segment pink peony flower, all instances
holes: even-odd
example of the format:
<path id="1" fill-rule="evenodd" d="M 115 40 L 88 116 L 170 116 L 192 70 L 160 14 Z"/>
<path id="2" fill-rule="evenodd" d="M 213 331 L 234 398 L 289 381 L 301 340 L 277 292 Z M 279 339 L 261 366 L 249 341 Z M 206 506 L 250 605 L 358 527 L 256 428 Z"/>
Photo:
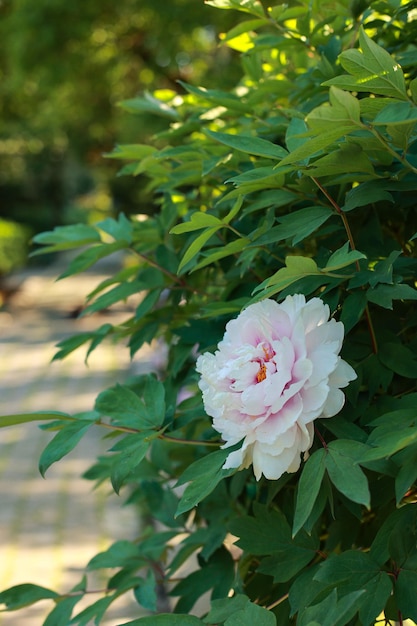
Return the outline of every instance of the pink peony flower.
<path id="1" fill-rule="evenodd" d="M 225 449 L 243 440 L 242 448 L 230 453 L 223 467 L 244 469 L 252 464 L 257 481 L 263 475 L 269 479 L 277 479 L 285 472 L 295 472 L 299 468 L 302 454 L 312 446 L 314 434 L 313 422 L 317 417 L 326 418 L 336 415 L 343 408 L 345 397 L 340 389 L 356 378 L 356 372 L 339 356 L 344 334 L 343 324 L 329 318 L 329 308 L 318 297 L 306 302 L 304 295 L 289 296 L 280 304 L 272 300 L 265 300 L 248 306 L 238 317 L 227 324 L 225 334 L 215 354 L 205 353 L 198 358 L 196 367 L 201 376 L 199 383 L 206 411 L 213 419 L 213 426 L 223 437 Z"/>

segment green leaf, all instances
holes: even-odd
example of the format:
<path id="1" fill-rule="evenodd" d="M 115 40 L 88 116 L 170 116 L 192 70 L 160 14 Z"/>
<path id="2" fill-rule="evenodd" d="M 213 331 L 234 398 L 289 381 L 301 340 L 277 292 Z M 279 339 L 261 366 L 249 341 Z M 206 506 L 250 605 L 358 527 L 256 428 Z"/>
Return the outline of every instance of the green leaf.
<path id="1" fill-rule="evenodd" d="M 113 459 L 110 477 L 114 491 L 118 494 L 121 488 L 131 473 L 140 463 L 145 456 L 149 448 L 152 438 L 156 436 L 155 431 L 147 431 L 136 434 L 131 434 L 111 448 L 111 452 L 120 452 Z"/>
<path id="2" fill-rule="evenodd" d="M 417 596 L 415 592 L 417 588 L 417 572 L 404 569 L 402 569 L 399 574 L 395 584 L 395 597 L 403 618 L 407 619 L 408 618 L 414 621 L 417 621 Z"/>
<path id="3" fill-rule="evenodd" d="M 111 417 L 117 424 L 134 427 L 139 430 L 146 430 L 160 424 L 160 416 L 150 415 L 146 406 L 142 399 L 137 396 L 132 390 L 125 386 L 118 384 L 116 386 L 100 393 L 96 400 L 95 406 L 95 410 L 104 415 Z"/>
<path id="4" fill-rule="evenodd" d="M 250 602 L 242 609 L 238 610 L 226 620 L 224 626 L 252 626 L 256 623 L 256 626 L 277 626 L 276 616 L 270 611 L 262 607 Z"/>
<path id="5" fill-rule="evenodd" d="M 298 487 L 296 505 L 292 533 L 294 538 L 310 515 L 319 492 L 325 469 L 325 461 L 326 453 L 324 449 L 319 449 L 309 457 L 303 468 Z"/>
<path id="6" fill-rule="evenodd" d="M 393 308 L 393 300 L 417 300 L 417 290 L 406 284 L 396 284 L 392 285 L 378 285 L 374 288 L 370 288 L 366 293 L 368 301 L 378 305 L 384 308 L 391 309 Z"/>
<path id="7" fill-rule="evenodd" d="M 6 415 L 0 416 L 0 428 L 26 423 L 37 421 L 58 420 L 75 420 L 76 418 L 67 414 L 60 412 L 55 411 L 53 412 L 46 412 L 40 411 L 38 412 L 29 413 Z"/>
<path id="8" fill-rule="evenodd" d="M 4 604 L 9 611 L 16 610 L 35 603 L 40 600 L 47 599 L 54 599 L 60 597 L 57 593 L 47 588 L 37 585 L 27 583 L 29 584 L 22 584 L 11 587 L 0 593 L 0 604 Z"/>
<path id="9" fill-rule="evenodd" d="M 108 549 L 94 556 L 88 563 L 87 568 L 89 571 L 101 569 L 125 567 L 136 562 L 138 558 L 138 546 L 132 542 L 125 540 L 120 540 L 111 545 Z"/>
<path id="10" fill-rule="evenodd" d="M 145 144 L 125 144 L 121 145 L 116 145 L 112 152 L 104 154 L 105 157 L 114 159 L 135 160 L 140 160 L 157 152 L 156 148 L 152 146 Z"/>
<path id="11" fill-rule="evenodd" d="M 329 103 L 326 103 L 314 109 L 307 117 L 307 126 L 317 132 L 321 131 L 326 133 L 331 126 L 336 127 L 337 124 L 343 129 L 339 136 L 340 137 L 352 131 L 357 130 L 362 126 L 360 119 L 360 108 L 359 101 L 352 95 L 339 89 L 332 87 L 329 93 Z"/>
<path id="12" fill-rule="evenodd" d="M 401 376 L 408 378 L 417 378 L 417 360 L 413 351 L 401 343 L 388 342 L 382 344 L 379 348 L 378 357 L 383 365 Z"/>
<path id="13" fill-rule="evenodd" d="M 240 594 L 237 594 L 230 598 L 225 598 L 214 600 L 212 601 L 210 610 L 208 614 L 203 621 L 211 625 L 211 624 L 223 622 L 238 611 L 244 609 L 250 602 L 248 596 Z"/>
<path id="14" fill-rule="evenodd" d="M 385 201 L 392 203 L 394 202 L 393 196 L 383 187 L 384 183 L 383 181 L 376 181 L 372 180 L 361 183 L 348 192 L 345 197 L 345 203 L 342 207 L 343 212 L 347 212 L 363 206 L 371 205 L 378 202 Z"/>
<path id="15" fill-rule="evenodd" d="M 85 316 L 100 311 L 109 307 L 120 301 L 124 301 L 131 296 L 139 293 L 147 288 L 147 285 L 142 281 L 138 280 L 134 280 L 129 282 L 123 282 L 95 299 L 93 303 L 84 308 L 80 316 Z"/>
<path id="16" fill-rule="evenodd" d="M 286 550 L 288 545 L 292 543 L 290 526 L 282 513 L 278 511 L 269 509 L 265 506 L 256 504 L 254 516 L 242 516 L 231 521 L 231 532 L 239 538 L 237 545 L 246 551 L 256 555 L 267 555 L 282 550 Z"/>
<path id="17" fill-rule="evenodd" d="M 126 248 L 128 244 L 124 241 L 117 241 L 109 244 L 102 244 L 96 245 L 84 251 L 69 263 L 68 267 L 64 272 L 60 274 L 59 279 L 62 279 L 67 277 L 84 271 L 96 263 L 100 259 L 110 255 L 119 250 Z"/>
<path id="18" fill-rule="evenodd" d="M 367 478 L 361 469 L 354 463 L 365 455 L 366 446 L 358 442 L 347 440 L 339 440 L 330 443 L 327 448 L 326 463 L 326 468 L 330 479 L 338 490 L 349 499 L 370 508 L 370 493 Z"/>
<path id="19" fill-rule="evenodd" d="M 277 228 L 282 228 L 282 240 L 292 236 L 292 241 L 291 245 L 294 246 L 315 231 L 331 217 L 334 213 L 328 207 L 312 206 L 305 209 L 301 209 L 293 213 L 283 216 L 277 218 L 281 225 Z"/>
<path id="20" fill-rule="evenodd" d="M 257 0 L 205 0 L 205 4 L 221 9 L 235 9 L 243 12 L 252 14 L 259 17 L 265 17 L 265 13 L 261 3 Z"/>
<path id="21" fill-rule="evenodd" d="M 310 626 L 313 624 L 318 624 L 321 626 L 343 626 L 349 622 L 357 611 L 358 601 L 363 592 L 359 591 L 350 593 L 339 599 L 335 588 L 326 598 L 317 604 L 307 607 L 301 614 L 297 622 L 297 626 Z"/>
<path id="22" fill-rule="evenodd" d="M 192 271 L 196 271 L 219 260 L 232 255 L 236 255 L 240 252 L 247 247 L 250 242 L 248 238 L 243 238 L 232 241 L 219 249 L 210 250 L 205 258 L 201 261 L 194 267 Z"/>
<path id="23" fill-rule="evenodd" d="M 288 152 L 284 148 L 269 141 L 256 137 L 240 135 L 235 135 L 217 132 L 206 130 L 205 133 L 217 141 L 227 146 L 240 151 L 257 156 L 274 159 L 281 159 L 288 155 Z"/>
<path id="24" fill-rule="evenodd" d="M 417 107 L 409 102 L 397 102 L 389 104 L 380 111 L 374 119 L 372 123 L 377 126 L 380 125 L 393 125 L 408 124 L 410 121 L 417 122 Z"/>
<path id="25" fill-rule="evenodd" d="M 180 500 L 176 513 L 176 517 L 191 509 L 204 499 L 208 495 L 212 492 L 217 485 L 222 479 L 235 473 L 236 469 L 223 470 L 222 467 L 227 457 L 233 448 L 228 448 L 225 450 L 220 450 L 211 453 L 199 459 L 187 467 L 177 482 L 177 487 L 189 482 Z"/>
<path id="26" fill-rule="evenodd" d="M 81 601 L 85 594 L 76 592 L 86 592 L 86 577 L 84 576 L 80 583 L 71 589 L 71 591 L 74 595 L 56 600 L 56 606 L 48 615 L 42 626 L 66 626 L 70 623 L 73 610 L 77 603 Z"/>
<path id="27" fill-rule="evenodd" d="M 121 623 L 119 626 L 200 626 L 204 623 L 198 618 L 194 616 L 182 614 L 173 614 L 160 614 L 141 618 L 128 622 Z"/>
<path id="28" fill-rule="evenodd" d="M 133 232 L 133 223 L 121 212 L 116 219 L 108 218 L 97 223 L 96 227 L 113 237 L 115 241 L 122 241 L 128 244 L 132 242 Z"/>
<path id="29" fill-rule="evenodd" d="M 117 598 L 117 594 L 112 594 L 101 598 L 87 607 L 71 619 L 71 624 L 76 624 L 79 626 L 89 626 L 93 620 L 94 625 L 100 624 L 102 618 L 113 601 Z"/>
<path id="30" fill-rule="evenodd" d="M 179 265 L 177 272 L 180 273 L 185 266 L 196 256 L 211 237 L 216 233 L 219 228 L 218 225 L 214 227 L 208 228 L 196 238 L 188 248 L 185 253 Z"/>
<path id="31" fill-rule="evenodd" d="M 379 46 L 369 38 L 361 26 L 359 34 L 359 42 L 361 50 L 355 49 L 345 50 L 339 57 L 342 66 L 353 77 L 345 76 L 338 76 L 322 84 L 326 86 L 333 85 L 353 91 L 368 92 L 407 101 L 408 100 L 404 76 L 401 68 L 394 60 L 385 49 Z"/>
<path id="32" fill-rule="evenodd" d="M 250 114 L 250 106 L 234 94 L 229 92 L 223 91 L 216 89 L 207 89 L 203 87 L 198 87 L 179 80 L 178 83 L 188 92 L 208 101 L 214 105 L 224 107 L 229 110 L 234 110 L 243 113 Z"/>
<path id="33" fill-rule="evenodd" d="M 400 450 L 410 445 L 414 444 L 417 440 L 417 430 L 415 426 L 416 414 L 414 409 L 402 409 L 384 414 L 380 419 L 373 423 L 378 425 L 370 435 L 367 442 L 372 448 L 365 452 L 358 460 L 361 463 L 391 456 Z"/>
<path id="34" fill-rule="evenodd" d="M 191 232 L 205 228 L 210 227 L 216 226 L 221 227 L 223 224 L 221 220 L 212 214 L 201 212 L 195 211 L 191 216 L 190 221 L 179 224 L 173 227 L 170 231 L 171 234 L 181 234 L 187 232 Z"/>
<path id="35" fill-rule="evenodd" d="M 38 234 L 33 238 L 33 242 L 40 244 L 52 244 L 56 250 L 70 248 L 100 241 L 100 237 L 99 233 L 95 227 L 84 224 L 75 224 L 77 225 L 61 226 L 57 226 L 53 231 L 49 231 Z"/>
<path id="36" fill-rule="evenodd" d="M 357 250 L 349 250 L 349 245 L 347 241 L 342 247 L 337 250 L 331 255 L 322 271 L 325 272 L 333 272 L 348 266 L 357 261 L 367 257 L 362 253 Z"/>
<path id="37" fill-rule="evenodd" d="M 366 294 L 362 291 L 356 291 L 350 294 L 349 294 L 343 303 L 340 317 L 340 321 L 344 324 L 346 334 L 360 321 L 366 308 L 367 303 Z"/>
<path id="38" fill-rule="evenodd" d="M 164 102 L 154 97 L 149 93 L 146 93 L 144 97 L 139 97 L 123 101 L 119 103 L 120 108 L 132 113 L 148 113 L 163 117 L 175 121 L 179 120 L 179 113 Z"/>
<path id="39" fill-rule="evenodd" d="M 139 605 L 140 605 L 149 611 L 156 612 L 157 610 L 157 599 L 156 584 L 155 575 L 152 569 L 149 569 L 147 573 L 146 578 L 139 586 L 134 589 L 134 595 Z"/>
<path id="40" fill-rule="evenodd" d="M 282 290 L 298 280 L 306 276 L 311 276 L 320 275 L 320 272 L 314 260 L 308 257 L 298 256 L 287 256 L 285 260 L 286 266 L 265 281 L 254 290 L 255 293 L 269 287 L 274 287 L 276 292 Z"/>
<path id="41" fill-rule="evenodd" d="M 43 477 L 47 470 L 51 465 L 65 456 L 74 448 L 93 424 L 94 422 L 90 420 L 76 420 L 64 426 L 47 445 L 40 456 L 39 465 L 39 471 Z"/>
<path id="42" fill-rule="evenodd" d="M 336 587 L 340 594 L 344 594 L 359 593 L 356 607 L 359 611 L 363 624 L 372 624 L 385 606 L 387 600 L 392 592 L 392 584 L 388 575 L 385 571 L 381 571 L 378 565 L 371 559 L 369 555 L 358 550 L 347 550 L 339 555 L 332 555 L 325 562 L 321 564 L 315 576 L 315 580 Z"/>

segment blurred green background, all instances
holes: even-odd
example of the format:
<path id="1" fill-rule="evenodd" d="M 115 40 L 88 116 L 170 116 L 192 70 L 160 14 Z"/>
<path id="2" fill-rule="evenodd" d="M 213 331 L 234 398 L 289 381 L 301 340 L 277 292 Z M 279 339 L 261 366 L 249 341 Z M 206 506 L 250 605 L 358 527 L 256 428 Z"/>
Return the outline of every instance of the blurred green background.
<path id="1" fill-rule="evenodd" d="M 218 35 L 232 25 L 233 11 L 219 11 L 204 4 L 203 0 L 84 0 L 2 0 L 0 6 L 0 285 L 2 277 L 27 263 L 28 242 L 33 235 L 59 225 L 82 221 L 93 222 L 120 211 L 127 213 L 148 213 L 152 211 L 151 198 L 141 177 L 116 176 L 121 163 L 102 157 L 118 143 L 147 142 L 158 129 L 158 119 L 149 115 L 129 115 L 117 103 L 157 89 L 182 90 L 177 80 L 225 88 L 234 82 L 236 67 L 232 50 L 218 45 Z"/>

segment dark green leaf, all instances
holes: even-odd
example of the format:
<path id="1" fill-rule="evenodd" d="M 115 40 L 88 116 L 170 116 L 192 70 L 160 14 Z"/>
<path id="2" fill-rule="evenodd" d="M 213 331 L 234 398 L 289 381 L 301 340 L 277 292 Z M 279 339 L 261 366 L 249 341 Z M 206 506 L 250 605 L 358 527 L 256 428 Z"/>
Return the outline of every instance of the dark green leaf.
<path id="1" fill-rule="evenodd" d="M 379 347 L 378 356 L 382 364 L 389 369 L 402 376 L 408 378 L 417 378 L 417 361 L 413 352 L 403 344 L 390 342 L 391 343 L 384 343 Z"/>
<path id="2" fill-rule="evenodd" d="M 366 456 L 366 445 L 357 442 L 346 440 L 339 440 L 328 444 L 328 453 L 326 456 L 326 468 L 331 481 L 341 493 L 354 502 L 370 507 L 370 493 L 367 478 L 359 466 L 354 464 L 360 457 Z"/>
<path id="3" fill-rule="evenodd" d="M 252 626 L 255 624 L 258 626 L 277 626 L 276 616 L 270 611 L 253 603 L 249 603 L 242 609 L 238 610 L 225 621 L 225 626 Z"/>
<path id="4" fill-rule="evenodd" d="M 112 451 L 116 451 L 120 453 L 113 457 L 110 476 L 112 485 L 116 493 L 119 493 L 120 489 L 126 481 L 131 473 L 139 464 L 145 456 L 147 452 L 152 439 L 155 435 L 155 431 L 149 431 L 133 435 L 128 436 L 118 444 L 112 448 Z M 126 445 L 121 446 L 122 443 Z"/>
<path id="5" fill-rule="evenodd" d="M 237 594 L 232 597 L 214 600 L 212 601 L 210 611 L 203 621 L 211 625 L 215 623 L 223 622 L 235 613 L 245 608 L 250 602 L 249 598 L 245 595 Z"/>
<path id="6" fill-rule="evenodd" d="M 408 618 L 414 621 L 417 621 L 417 596 L 416 592 L 417 586 L 417 571 L 401 570 L 395 584 L 395 597 L 400 611 L 401 611 L 403 618 L 407 619 Z"/>
<path id="7" fill-rule="evenodd" d="M 319 492 L 325 469 L 325 461 L 326 453 L 324 449 L 320 449 L 311 455 L 304 466 L 299 482 L 297 493 L 296 507 L 295 512 L 292 532 L 294 537 L 299 531 L 309 516 L 311 512 Z"/>
<path id="8" fill-rule="evenodd" d="M 180 500 L 176 513 L 177 516 L 191 509 L 212 492 L 217 485 L 222 479 L 235 473 L 235 469 L 223 470 L 222 467 L 232 448 L 224 450 L 220 450 L 213 452 L 191 464 L 184 472 L 178 481 L 177 485 L 181 485 L 189 482 Z"/>
<path id="9" fill-rule="evenodd" d="M 137 601 L 141 606 L 150 611 L 155 612 L 157 611 L 157 600 L 156 583 L 155 576 L 151 568 L 147 573 L 146 578 L 143 583 L 134 589 L 134 594 Z"/>
<path id="10" fill-rule="evenodd" d="M 0 428 L 26 423 L 37 421 L 58 420 L 73 420 L 77 419 L 67 414 L 59 412 L 41 412 L 25 413 L 23 414 L 7 415 L 0 416 Z"/>
<path id="11" fill-rule="evenodd" d="M 64 272 L 60 274 L 59 279 L 62 279 L 67 277 L 84 271 L 93 265 L 99 260 L 115 252 L 127 247 L 127 243 L 123 241 L 117 241 L 112 243 L 95 245 L 84 251 L 74 259 L 70 263 L 68 267 Z"/>
<path id="12" fill-rule="evenodd" d="M 0 603 L 5 605 L 7 610 L 16 610 L 35 603 L 40 600 L 45 599 L 54 599 L 60 597 L 57 593 L 51 590 L 41 586 L 33 584 L 20 584 L 0 592 Z"/>
<path id="13" fill-rule="evenodd" d="M 41 455 L 39 462 L 39 467 L 40 473 L 44 476 L 47 470 L 51 465 L 65 456 L 74 448 L 93 424 L 95 422 L 82 420 L 76 420 L 64 426 L 46 446 Z"/>
<path id="14" fill-rule="evenodd" d="M 107 568 L 123 567 L 136 561 L 139 553 L 138 546 L 131 542 L 126 540 L 120 540 L 111 545 L 107 550 L 96 555 L 90 560 L 87 566 L 87 570 L 93 570 Z"/>
<path id="15" fill-rule="evenodd" d="M 200 626 L 204 623 L 199 618 L 190 615 L 170 614 L 160 614 L 154 616 L 139 618 L 139 619 L 128 622 L 121 623 L 120 626 Z"/>
<path id="16" fill-rule="evenodd" d="M 132 390 L 125 386 L 119 384 L 114 387 L 100 393 L 96 400 L 95 406 L 95 410 L 102 414 L 110 417 L 117 423 L 122 425 L 134 427 L 139 430 L 143 429 L 147 430 L 159 424 L 161 415 L 151 415 L 142 399 L 137 396 Z"/>
<path id="17" fill-rule="evenodd" d="M 366 294 L 368 301 L 376 304 L 384 308 L 391 309 L 393 308 L 393 300 L 417 300 L 417 290 L 406 284 L 383 285 L 383 284 L 367 290 Z"/>

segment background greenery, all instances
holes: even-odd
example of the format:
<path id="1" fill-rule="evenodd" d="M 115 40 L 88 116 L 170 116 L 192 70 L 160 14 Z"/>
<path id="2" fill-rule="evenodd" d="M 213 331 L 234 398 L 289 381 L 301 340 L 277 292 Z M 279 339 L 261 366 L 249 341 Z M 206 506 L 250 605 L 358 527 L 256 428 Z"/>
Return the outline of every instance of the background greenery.
<path id="1" fill-rule="evenodd" d="M 11 610 L 46 597 L 55 601 L 46 625 L 99 623 L 107 607 L 121 594 L 132 590 L 139 604 L 154 614 L 129 623 L 142 625 L 236 625 L 363 626 L 417 618 L 416 399 L 416 302 L 417 78 L 417 8 L 413 2 L 379 0 L 367 3 L 301 1 L 286 5 L 249 0 L 211 0 L 207 4 L 234 20 L 222 42 L 241 53 L 241 68 L 232 88 L 216 82 L 181 81 L 182 94 L 168 86 L 156 95 L 131 97 L 125 109 L 158 119 L 151 140 L 120 142 L 111 153 L 126 175 L 145 176 L 153 196 L 153 209 L 147 216 L 121 213 L 92 224 L 66 225 L 35 236 L 41 253 L 82 248 L 62 276 L 79 273 L 117 250 L 125 250 L 126 267 L 103 282 L 89 295 L 83 315 L 99 311 L 135 293 L 143 296 L 134 313 L 119 326 L 108 324 L 60 343 L 56 359 L 83 345 L 90 352 L 108 337 L 123 342 L 133 357 L 143 344 L 157 338 L 169 346 L 167 362 L 158 376 L 141 376 L 99 393 L 93 411 L 74 416 L 53 413 L 2 417 L 3 426 L 39 419 L 57 433 L 39 459 L 42 474 L 72 448 L 94 423 L 113 433 L 108 454 L 97 460 L 85 476 L 92 481 L 107 481 L 131 503 L 138 503 L 163 526 L 133 542 L 121 541 L 92 559 L 86 570 L 113 568 L 105 595 L 77 614 L 76 603 L 89 590 L 87 577 L 69 594 L 29 584 L 3 591 L 0 600 Z M 347 404 L 336 418 L 316 421 L 317 438 L 301 471 L 274 481 L 255 481 L 252 471 L 221 470 L 226 454 L 202 407 L 195 369 L 196 354 L 215 349 L 227 322 L 249 303 L 268 296 L 281 301 L 289 292 L 321 297 L 345 326 L 346 338 L 341 356 L 354 366 L 359 378 L 347 388 Z M 164 585 L 177 600 L 173 614 L 158 615 L 157 585 Z M 191 615 L 196 601 L 209 590 L 212 605 L 202 616 Z M 178 572 L 193 554 L 197 556 L 197 568 L 183 577 Z"/>
<path id="2" fill-rule="evenodd" d="M 59 224 L 98 219 L 122 210 L 128 213 L 153 211 L 152 200 L 142 184 L 127 178 L 116 178 L 117 167 L 114 162 L 103 159 L 103 153 L 111 151 L 116 141 L 132 142 L 149 138 L 161 123 L 152 116 L 128 117 L 117 104 L 147 90 L 170 88 L 182 92 L 178 79 L 201 81 L 211 84 L 220 77 L 223 85 L 231 85 L 236 67 L 231 50 L 217 48 L 217 32 L 231 21 L 222 19 L 216 11 L 192 0 L 177 0 L 166 3 L 163 10 L 150 0 L 91 1 L 85 2 L 6 0 L 0 6 L 0 188 L 1 217 L 27 227 L 23 229 L 0 223 L 0 274 L 22 265 L 27 250 L 22 244 L 29 236 Z M 14 257 L 9 252 L 11 248 L 20 250 Z"/>

